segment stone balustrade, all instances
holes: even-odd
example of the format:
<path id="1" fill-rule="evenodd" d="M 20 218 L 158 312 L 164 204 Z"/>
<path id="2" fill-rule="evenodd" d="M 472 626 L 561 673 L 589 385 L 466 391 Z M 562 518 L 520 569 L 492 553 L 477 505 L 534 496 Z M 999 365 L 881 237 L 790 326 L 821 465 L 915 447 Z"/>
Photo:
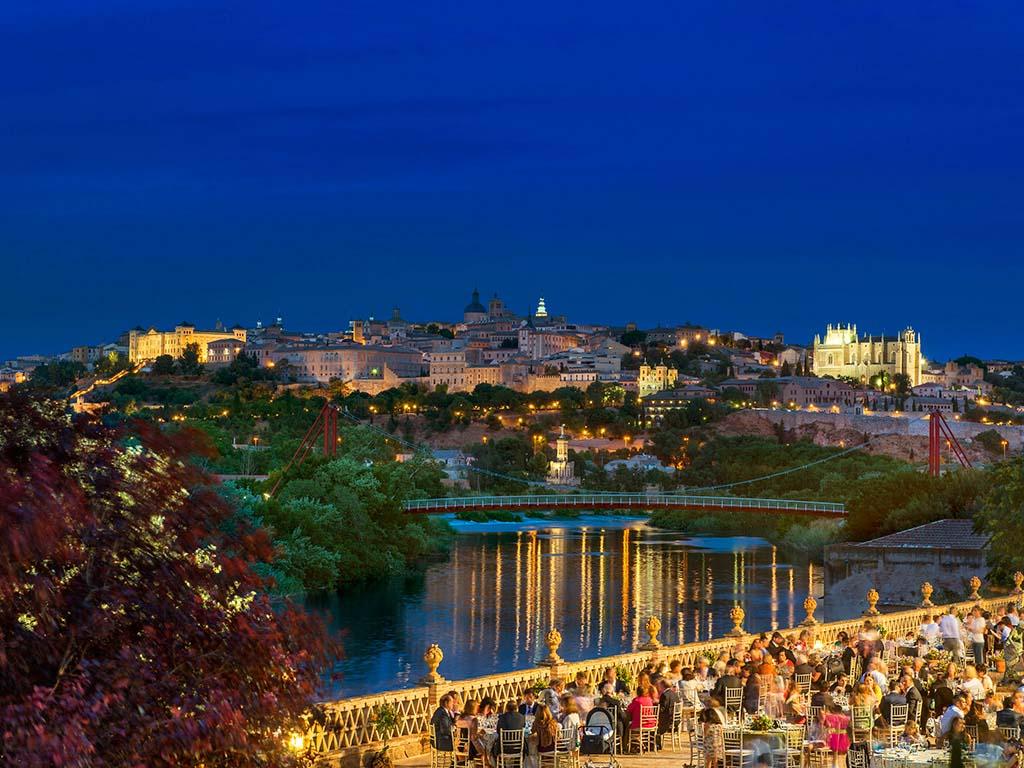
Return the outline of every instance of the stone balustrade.
<path id="1" fill-rule="evenodd" d="M 359 766 L 363 752 L 380 746 L 382 736 L 375 728 L 375 711 L 382 705 L 393 707 L 399 713 L 400 725 L 388 740 L 396 757 L 426 751 L 429 720 L 441 694 L 450 691 L 457 691 L 464 700 L 491 697 L 500 704 L 519 697 L 523 689 L 546 683 L 554 675 L 570 681 L 579 672 L 585 672 L 595 683 L 601 679 L 605 668 L 612 666 L 627 669 L 634 679 L 648 663 L 678 659 L 686 666 L 694 666 L 700 657 L 716 658 L 720 653 L 746 647 L 763 628 L 748 633 L 743 627 L 744 611 L 737 605 L 730 611 L 735 627 L 726 637 L 674 646 L 662 645 L 656 638 L 662 624 L 657 617 L 650 617 L 644 625 L 650 640 L 637 652 L 578 661 L 566 661 L 557 655 L 562 635 L 552 627 L 546 638 L 549 654 L 540 667 L 457 681 L 446 681 L 438 670 L 443 653 L 433 644 L 423 656 L 428 670 L 419 687 L 323 703 L 315 708 L 303 743 L 314 751 L 323 765 Z M 923 605 L 917 609 L 881 614 L 874 608 L 879 596 L 873 588 L 866 596 L 868 607 L 864 614 L 886 629 L 887 633 L 899 637 L 918 630 L 924 616 L 936 613 L 943 607 L 930 605 L 931 586 L 926 582 L 922 585 Z M 820 623 L 812 617 L 817 604 L 810 596 L 804 603 L 808 617 L 798 626 L 778 630 L 784 633 L 808 630 L 825 646 L 831 645 L 841 631 L 855 633 L 865 620 L 861 617 L 834 622 Z M 953 604 L 955 611 L 967 611 L 976 605 L 993 612 L 1001 611 L 1012 597 L 970 599 Z M 971 581 L 972 598 L 981 584 Z"/>

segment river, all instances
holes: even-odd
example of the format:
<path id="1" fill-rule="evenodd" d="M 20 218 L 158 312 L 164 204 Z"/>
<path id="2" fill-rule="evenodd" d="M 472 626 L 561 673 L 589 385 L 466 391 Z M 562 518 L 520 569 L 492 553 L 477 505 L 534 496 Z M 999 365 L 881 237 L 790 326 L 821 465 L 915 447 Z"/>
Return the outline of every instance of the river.
<path id="1" fill-rule="evenodd" d="M 669 645 L 721 636 L 733 627 L 728 613 L 736 600 L 746 611 L 745 627 L 750 631 L 793 626 L 804 618 L 803 602 L 809 593 L 820 599 L 823 591 L 822 569 L 817 563 L 796 562 L 762 538 L 691 536 L 649 528 L 642 519 L 588 516 L 568 520 L 518 524 L 452 522 L 458 533 L 448 562 L 432 564 L 418 577 L 353 589 L 345 594 L 307 599 L 307 608 L 324 613 L 331 628 L 341 634 L 346 656 L 337 663 L 326 696 L 344 697 L 412 686 L 424 674 L 423 649 L 436 641 L 446 655 L 438 672 L 452 680 L 535 666 L 548 653 L 543 639 L 552 625 L 564 636 L 559 654 L 568 661 L 631 651 L 648 639 L 642 625 L 652 613 L 662 620 L 661 640 Z M 849 618 L 858 608 L 821 607 L 818 620 Z"/>

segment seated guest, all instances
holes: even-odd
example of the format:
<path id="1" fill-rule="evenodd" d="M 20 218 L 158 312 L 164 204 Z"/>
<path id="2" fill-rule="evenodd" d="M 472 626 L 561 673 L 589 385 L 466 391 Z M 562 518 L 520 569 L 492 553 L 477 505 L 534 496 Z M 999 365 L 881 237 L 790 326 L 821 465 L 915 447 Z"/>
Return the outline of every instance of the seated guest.
<path id="1" fill-rule="evenodd" d="M 829 693 L 833 695 L 844 695 L 849 696 L 852 690 L 848 676 L 844 673 L 840 673 L 829 686 L 828 689 Z"/>
<path id="2" fill-rule="evenodd" d="M 696 709 L 700 708 L 701 704 L 700 699 L 700 692 L 704 689 L 701 685 L 690 668 L 684 668 L 681 673 L 681 679 L 679 685 L 680 694 L 685 707 Z"/>
<path id="3" fill-rule="evenodd" d="M 567 686 L 568 691 L 575 694 L 579 691 L 587 691 L 591 690 L 588 673 L 581 671 L 576 673 L 574 681 Z"/>
<path id="4" fill-rule="evenodd" d="M 492 752 L 496 757 L 502 751 L 500 735 L 502 731 L 518 731 L 522 732 L 525 728 L 525 716 L 519 712 L 519 708 L 516 702 L 511 700 L 506 703 L 504 712 L 498 716 L 497 723 L 498 738 L 495 740 Z M 524 740 L 523 748 L 525 749 L 526 745 Z"/>
<path id="5" fill-rule="evenodd" d="M 968 692 L 975 699 L 984 699 L 986 693 L 984 684 L 980 678 L 975 665 L 967 664 L 964 669 L 963 678 L 960 686 L 961 690 Z"/>
<path id="6" fill-rule="evenodd" d="M 919 629 L 919 633 L 929 644 L 934 645 L 939 641 L 941 635 L 937 620 L 934 615 L 925 616 L 925 620 L 921 625 Z"/>
<path id="7" fill-rule="evenodd" d="M 492 697 L 489 696 L 482 699 L 479 706 L 479 717 L 489 717 L 497 713 L 497 704 Z"/>
<path id="8" fill-rule="evenodd" d="M 574 726 L 577 732 L 581 726 L 582 722 L 579 711 L 574 698 L 564 694 L 561 704 L 561 713 L 559 719 L 561 726 L 565 727 L 570 725 Z"/>
<path id="9" fill-rule="evenodd" d="M 660 679 L 656 686 L 659 696 L 658 738 L 656 746 L 660 749 L 661 743 L 661 736 L 672 731 L 672 724 L 675 705 L 681 701 L 681 696 L 677 688 L 669 684 L 665 679 Z"/>
<path id="10" fill-rule="evenodd" d="M 832 696 L 828 690 L 828 685 L 822 679 L 812 686 L 812 693 L 810 702 L 811 706 L 820 707 L 823 709 L 830 709 L 835 703 Z"/>
<path id="11" fill-rule="evenodd" d="M 806 722 L 806 717 L 805 698 L 796 683 L 795 678 L 791 678 L 785 696 L 784 712 L 788 722 L 796 724 L 802 724 Z"/>
<path id="12" fill-rule="evenodd" d="M 617 678 L 617 671 L 615 667 L 607 667 L 604 672 L 603 678 L 603 682 L 611 683 L 613 687 L 613 695 L 624 695 L 628 693 L 628 688 L 625 683 Z"/>
<path id="13" fill-rule="evenodd" d="M 905 746 L 926 746 L 928 742 L 927 738 L 921 733 L 920 726 L 917 721 L 908 721 L 904 729 L 899 738 L 898 743 Z"/>
<path id="14" fill-rule="evenodd" d="M 739 677 L 739 666 L 736 659 L 729 659 L 726 666 L 724 674 L 717 679 L 715 686 L 712 692 L 713 697 L 722 702 L 727 702 L 726 690 L 733 689 L 738 689 L 742 691 L 742 683 Z"/>
<path id="15" fill-rule="evenodd" d="M 966 712 L 968 699 L 965 694 L 960 693 L 955 696 L 952 704 L 945 710 L 940 718 L 939 727 L 939 739 L 949 736 L 954 720 L 959 721 L 962 726 Z"/>
<path id="16" fill-rule="evenodd" d="M 1015 699 L 1024 699 L 1024 695 L 1018 691 L 1011 696 L 1006 696 L 1003 700 L 1003 708 L 996 713 L 996 723 L 997 727 L 1020 727 L 1024 720 L 1024 716 L 1014 708 Z"/>
<path id="17" fill-rule="evenodd" d="M 469 735 L 468 748 L 468 757 L 471 761 L 482 757 L 486 748 L 483 744 L 483 731 L 479 726 L 478 718 L 479 712 L 479 705 L 476 700 L 468 699 L 464 705 L 463 711 L 456 721 L 456 728 L 467 730 Z"/>
<path id="18" fill-rule="evenodd" d="M 454 751 L 454 747 L 452 730 L 455 726 L 456 714 L 452 706 L 453 702 L 451 694 L 443 694 L 440 699 L 438 707 L 433 714 L 430 722 L 433 734 L 436 750 L 450 752 Z"/>
<path id="19" fill-rule="evenodd" d="M 536 706 L 534 719 L 531 730 L 531 739 L 535 744 L 538 753 L 548 753 L 554 751 L 559 729 L 558 723 L 545 704 L 541 703 Z"/>
<path id="20" fill-rule="evenodd" d="M 535 691 L 531 689 L 525 689 L 522 694 L 522 703 L 518 709 L 519 713 L 525 716 L 532 715 L 536 715 L 537 699 Z"/>
<path id="21" fill-rule="evenodd" d="M 668 666 L 668 671 L 665 676 L 666 681 L 671 685 L 678 685 L 682 678 L 681 672 L 682 670 L 682 662 L 678 659 L 673 659 Z"/>
<path id="22" fill-rule="evenodd" d="M 695 679 L 701 682 L 708 682 L 714 679 L 715 676 L 711 669 L 710 664 L 707 658 L 703 657 L 698 659 L 694 675 Z"/>
<path id="23" fill-rule="evenodd" d="M 896 688 L 887 693 L 883 696 L 879 705 L 879 711 L 880 715 L 876 725 L 881 728 L 888 728 L 892 720 L 892 707 L 897 706 L 908 705 L 906 691 L 910 686 L 909 678 L 903 676 L 897 683 Z"/>
<path id="24" fill-rule="evenodd" d="M 974 702 L 965 716 L 964 721 L 965 725 L 974 726 L 977 730 L 977 739 L 979 743 L 988 743 L 992 741 L 991 737 L 985 711 L 982 702 Z"/>
<path id="25" fill-rule="evenodd" d="M 760 692 L 760 676 L 757 674 L 748 674 L 744 683 L 743 696 L 743 709 L 749 714 L 753 714 L 757 712 L 759 708 Z"/>
<path id="26" fill-rule="evenodd" d="M 647 728 L 654 728 L 657 724 L 655 720 L 641 721 L 641 707 L 651 707 L 655 705 L 655 692 L 652 686 L 646 687 L 638 687 L 636 691 L 636 695 L 627 708 L 626 711 L 630 719 L 630 730 L 637 730 L 642 727 Z"/>

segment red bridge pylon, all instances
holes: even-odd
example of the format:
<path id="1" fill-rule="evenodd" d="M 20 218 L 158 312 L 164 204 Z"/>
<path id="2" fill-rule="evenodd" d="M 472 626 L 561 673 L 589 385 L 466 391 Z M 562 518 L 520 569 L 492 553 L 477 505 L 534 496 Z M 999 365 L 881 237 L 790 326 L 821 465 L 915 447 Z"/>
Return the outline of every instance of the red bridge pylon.
<path id="1" fill-rule="evenodd" d="M 928 470 L 930 475 L 939 477 L 941 464 L 941 442 L 944 437 L 950 450 L 962 466 L 966 468 L 971 468 L 971 463 L 945 419 L 939 411 L 932 411 L 929 417 L 929 459 Z"/>

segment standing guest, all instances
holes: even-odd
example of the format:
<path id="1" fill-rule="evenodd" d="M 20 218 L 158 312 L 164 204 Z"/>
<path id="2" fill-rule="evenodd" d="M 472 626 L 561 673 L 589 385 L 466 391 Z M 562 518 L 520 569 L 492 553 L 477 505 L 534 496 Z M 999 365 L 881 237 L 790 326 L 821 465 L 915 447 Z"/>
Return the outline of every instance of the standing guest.
<path id="1" fill-rule="evenodd" d="M 943 646 L 945 650 L 951 653 L 955 661 L 959 661 L 962 657 L 961 626 L 954 613 L 954 608 L 951 604 L 939 620 L 939 628 Z"/>
<path id="2" fill-rule="evenodd" d="M 548 687 L 542 690 L 539 697 L 540 702 L 546 705 L 552 716 L 557 719 L 560 713 L 560 702 L 562 694 L 564 690 L 564 682 L 559 678 L 552 678 L 549 682 Z"/>
<path id="3" fill-rule="evenodd" d="M 558 723 L 545 704 L 541 703 L 537 705 L 531 731 L 531 739 L 535 744 L 538 753 L 549 753 L 554 751 L 558 732 Z"/>
<path id="4" fill-rule="evenodd" d="M 980 607 L 975 606 L 972 610 L 969 616 L 965 621 L 965 627 L 967 631 L 969 640 L 972 646 L 975 665 L 977 669 L 984 669 L 985 657 L 985 644 L 987 629 L 988 629 L 987 622 L 982 615 Z"/>
<path id="5" fill-rule="evenodd" d="M 924 622 L 920 625 L 919 634 L 930 644 L 934 644 L 938 642 L 941 637 L 940 629 L 935 616 L 931 615 L 926 617 Z"/>
<path id="6" fill-rule="evenodd" d="M 725 760 L 724 750 L 723 729 L 727 722 L 727 715 L 723 707 L 723 702 L 712 696 L 707 707 L 700 712 L 699 717 L 700 726 L 704 730 L 705 752 L 705 768 L 715 768 Z"/>
<path id="7" fill-rule="evenodd" d="M 531 716 L 536 714 L 537 702 L 536 692 L 532 689 L 525 689 L 522 694 L 522 702 L 518 709 L 519 713 L 525 716 Z"/>
<path id="8" fill-rule="evenodd" d="M 823 711 L 821 723 L 824 730 L 826 744 L 832 754 L 832 766 L 836 765 L 838 757 L 847 753 L 850 747 L 850 742 L 848 731 L 850 719 L 839 706 L 834 703 Z"/>
<path id="9" fill-rule="evenodd" d="M 454 752 L 453 731 L 456 720 L 456 713 L 453 707 L 453 697 L 449 694 L 443 694 L 440 699 L 438 707 L 433 714 L 430 722 L 433 732 L 435 748 L 440 751 Z"/>

